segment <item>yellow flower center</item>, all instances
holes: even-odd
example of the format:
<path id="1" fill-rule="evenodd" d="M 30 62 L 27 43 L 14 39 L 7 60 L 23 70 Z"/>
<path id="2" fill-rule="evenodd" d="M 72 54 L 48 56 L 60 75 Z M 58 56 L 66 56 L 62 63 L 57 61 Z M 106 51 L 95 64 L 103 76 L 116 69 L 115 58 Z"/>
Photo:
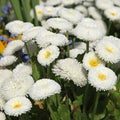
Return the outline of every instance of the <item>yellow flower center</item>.
<path id="1" fill-rule="evenodd" d="M 15 109 L 19 108 L 23 105 L 19 102 L 15 103 L 13 105 L 14 110 Z"/>
<path id="2" fill-rule="evenodd" d="M 112 16 L 116 16 L 116 13 L 112 11 L 111 14 Z"/>
<path id="3" fill-rule="evenodd" d="M 99 61 L 98 60 L 94 58 L 93 60 L 92 58 L 89 62 L 89 63 L 91 67 L 95 67 L 99 65 Z"/>
<path id="4" fill-rule="evenodd" d="M 104 74 L 100 73 L 99 75 L 98 73 L 98 78 L 101 80 L 106 80 L 106 77 L 108 77 Z"/>
<path id="5" fill-rule="evenodd" d="M 51 56 L 51 52 L 47 51 L 43 54 L 44 58 L 48 59 L 46 58 L 49 58 Z"/>
<path id="6" fill-rule="evenodd" d="M 38 10 L 37 13 L 37 14 L 41 15 L 42 14 L 42 10 Z"/>
<path id="7" fill-rule="evenodd" d="M 109 53 L 113 53 L 114 51 L 113 47 L 106 47 L 106 49 Z"/>
<path id="8" fill-rule="evenodd" d="M 0 42 L 0 54 L 2 54 L 5 48 L 5 46 L 1 40 Z"/>

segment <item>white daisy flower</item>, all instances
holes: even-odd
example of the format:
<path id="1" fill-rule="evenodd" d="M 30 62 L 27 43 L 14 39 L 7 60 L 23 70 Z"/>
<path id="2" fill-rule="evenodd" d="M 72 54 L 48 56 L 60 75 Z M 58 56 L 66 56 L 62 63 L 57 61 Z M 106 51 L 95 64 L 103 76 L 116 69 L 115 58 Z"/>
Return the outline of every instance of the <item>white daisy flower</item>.
<path id="1" fill-rule="evenodd" d="M 53 62 L 57 57 L 58 59 L 58 57 L 60 53 L 59 48 L 55 46 L 51 45 L 52 46 L 48 46 L 48 47 L 41 50 L 39 52 L 37 56 L 37 59 L 40 64 L 44 66 L 48 65 Z"/>
<path id="2" fill-rule="evenodd" d="M 120 6 L 120 0 L 112 0 L 114 4 L 114 5 L 119 6 Z"/>
<path id="3" fill-rule="evenodd" d="M 61 0 L 48 0 L 44 3 L 48 6 L 54 6 L 58 5 L 63 1 Z"/>
<path id="4" fill-rule="evenodd" d="M 9 42 L 4 50 L 3 54 L 4 56 L 8 55 L 12 55 L 19 50 L 23 48 L 24 44 L 25 43 L 20 40 L 14 40 L 10 42 Z"/>
<path id="5" fill-rule="evenodd" d="M 88 11 L 87 8 L 82 5 L 79 5 L 74 8 L 79 11 L 79 12 L 83 14 L 83 16 L 87 16 L 88 15 Z"/>
<path id="6" fill-rule="evenodd" d="M 115 37 L 110 35 L 111 36 L 103 36 L 105 37 L 101 40 L 109 41 L 119 48 L 120 48 L 120 38 Z"/>
<path id="7" fill-rule="evenodd" d="M 57 7 L 49 6 L 45 6 L 44 8 L 43 15 L 47 17 L 51 17 L 52 15 L 52 17 L 57 16 L 57 13 L 61 7 Z"/>
<path id="8" fill-rule="evenodd" d="M 102 17 L 98 10 L 94 7 L 89 7 L 88 10 L 90 16 L 95 19 L 102 19 Z"/>
<path id="9" fill-rule="evenodd" d="M 7 55 L 9 56 L 5 56 L 1 58 L 0 59 L 0 66 L 3 66 L 1 67 L 6 66 L 12 65 L 15 61 L 16 63 L 17 58 L 16 57 L 12 55 Z"/>
<path id="10" fill-rule="evenodd" d="M 111 21 L 120 20 L 120 8 L 118 7 L 111 7 L 109 8 L 104 11 L 104 13 L 108 19 L 113 20 Z"/>
<path id="11" fill-rule="evenodd" d="M 21 63 L 17 65 L 13 70 L 14 75 L 16 73 L 17 73 L 31 75 L 32 73 L 32 68 L 31 64 L 27 63 Z"/>
<path id="12" fill-rule="evenodd" d="M 76 4 L 82 3 L 83 0 L 62 0 L 62 4 L 65 6 Z"/>
<path id="13" fill-rule="evenodd" d="M 15 34 L 21 34 L 27 30 L 33 27 L 33 24 L 28 22 L 24 22 L 19 20 L 15 20 L 6 24 L 5 29 L 9 31 L 10 33 Z"/>
<path id="14" fill-rule="evenodd" d="M 86 48 L 86 44 L 83 42 L 75 42 L 74 47 L 75 48 L 81 50 L 85 52 Z"/>
<path id="15" fill-rule="evenodd" d="M 70 31 L 72 28 L 72 23 L 71 23 L 66 20 L 62 18 L 51 18 L 46 21 L 49 27 L 56 29 L 58 29 L 63 32 Z"/>
<path id="16" fill-rule="evenodd" d="M 54 33 L 52 34 L 48 35 L 50 34 L 43 36 L 45 37 L 38 37 L 38 39 L 36 39 L 36 41 L 38 45 L 40 48 L 43 47 L 47 47 L 49 45 L 62 46 L 63 46 L 67 45 L 69 41 L 67 39 L 65 35 L 61 34 L 58 34 Z"/>
<path id="17" fill-rule="evenodd" d="M 19 115 L 24 114 L 29 111 L 30 111 L 32 107 L 32 103 L 31 102 L 28 98 L 24 97 L 16 97 L 11 99 L 5 104 L 4 109 L 5 113 L 10 116 L 14 116 L 18 117 Z"/>
<path id="18" fill-rule="evenodd" d="M 6 120 L 6 116 L 5 115 L 3 112 L 0 112 L 0 120 Z"/>
<path id="19" fill-rule="evenodd" d="M 44 7 L 43 5 L 36 5 L 35 7 L 37 19 L 38 19 L 40 22 L 43 17 L 43 13 Z M 34 18 L 34 13 L 33 9 L 31 9 L 30 14 L 31 17 Z"/>
<path id="20" fill-rule="evenodd" d="M 10 80 L 5 80 L 2 85 L 0 89 L 0 91 L 3 96 L 6 100 L 8 100 L 15 97 L 20 96 L 25 96 L 28 92 L 28 91 L 34 82 L 32 77 L 28 75 L 24 74 L 16 73 L 10 78 L 8 79 Z"/>
<path id="21" fill-rule="evenodd" d="M 102 10 L 104 10 L 108 8 L 113 6 L 113 1 L 111 0 L 96 0 L 95 3 L 96 7 Z"/>
<path id="22" fill-rule="evenodd" d="M 102 20 L 96 20 L 96 22 L 101 28 L 104 36 L 105 34 L 106 36 L 107 30 L 107 26 L 105 22 L 101 19 Z"/>
<path id="23" fill-rule="evenodd" d="M 38 40 L 43 38 L 41 37 L 44 37 L 48 35 L 53 35 L 54 33 L 47 30 L 43 30 L 39 31 L 39 33 L 36 38 L 36 43 L 37 41 Z"/>
<path id="24" fill-rule="evenodd" d="M 94 68 L 99 66 L 103 66 L 104 64 L 97 56 L 94 52 L 88 52 L 90 53 L 86 53 L 83 58 L 83 65 L 86 70 L 90 70 Z"/>
<path id="25" fill-rule="evenodd" d="M 120 59 L 120 53 L 119 55 L 120 49 L 116 44 L 113 43 L 115 42 L 111 42 L 111 41 L 106 39 L 106 37 L 104 37 L 101 41 L 97 42 L 99 43 L 97 44 L 95 50 L 96 48 L 96 52 L 100 58 L 107 62 L 113 63 L 117 63 Z"/>
<path id="26" fill-rule="evenodd" d="M 43 31 L 47 31 L 45 28 L 41 27 L 34 27 L 30 29 L 23 33 L 22 40 L 25 42 L 27 42 L 31 40 L 36 38 L 36 37 L 39 33 L 39 32 Z"/>
<path id="27" fill-rule="evenodd" d="M 97 91 L 99 91 L 103 90 L 104 91 L 112 89 L 115 84 L 116 84 L 117 78 L 117 77 L 114 72 L 110 69 L 106 67 L 100 66 L 98 67 L 97 67 L 93 69 L 90 70 L 88 74 L 88 81 L 92 86 L 96 88 Z"/>
<path id="28" fill-rule="evenodd" d="M 71 49 L 70 52 L 70 57 L 72 58 L 76 58 L 79 54 L 83 54 L 84 52 L 84 50 L 82 50 L 74 48 L 75 49 Z"/>
<path id="29" fill-rule="evenodd" d="M 85 18 L 79 23 L 78 24 L 76 27 L 73 31 L 74 35 L 75 35 L 80 39 L 84 40 L 85 41 L 94 41 L 102 38 L 104 34 L 103 33 L 101 28 L 96 22 L 96 21 L 90 18 Z"/>
<path id="30" fill-rule="evenodd" d="M 60 17 L 65 19 L 69 21 L 74 24 L 76 24 L 81 21 L 81 20 L 83 17 L 83 15 L 79 12 L 77 10 L 65 8 L 63 8 L 59 10 L 58 14 Z"/>
<path id="31" fill-rule="evenodd" d="M 84 1 L 83 4 L 83 6 L 88 7 L 93 6 L 95 4 L 91 1 Z"/>
<path id="32" fill-rule="evenodd" d="M 12 71 L 7 69 L 0 69 L 0 88 L 2 84 L 6 79 L 9 79 L 12 75 Z"/>
<path id="33" fill-rule="evenodd" d="M 57 61 L 57 62 L 54 66 L 52 70 L 55 75 L 58 76 L 59 76 L 64 79 L 71 80 L 75 83 L 73 84 L 77 84 L 76 85 L 81 87 L 86 85 L 87 82 L 84 69 L 83 68 L 82 64 L 81 64 L 75 59 L 69 58 L 65 58 L 67 59 L 62 59 Z"/>
<path id="34" fill-rule="evenodd" d="M 29 92 L 30 97 L 35 100 L 47 99 L 45 98 L 49 97 L 50 97 L 50 96 L 61 92 L 61 87 L 58 83 L 51 79 L 41 79 L 39 80 L 35 83 L 34 83 Z"/>
<path id="35" fill-rule="evenodd" d="M 0 110 L 3 110 L 4 105 L 6 101 L 4 99 L 2 95 L 0 93 Z M 0 118 L 0 120 L 1 120 L 1 119 Z"/>
<path id="36" fill-rule="evenodd" d="M 47 20 L 42 19 L 44 20 L 41 20 L 41 26 L 45 28 L 45 29 L 49 29 L 49 27 L 46 21 Z"/>

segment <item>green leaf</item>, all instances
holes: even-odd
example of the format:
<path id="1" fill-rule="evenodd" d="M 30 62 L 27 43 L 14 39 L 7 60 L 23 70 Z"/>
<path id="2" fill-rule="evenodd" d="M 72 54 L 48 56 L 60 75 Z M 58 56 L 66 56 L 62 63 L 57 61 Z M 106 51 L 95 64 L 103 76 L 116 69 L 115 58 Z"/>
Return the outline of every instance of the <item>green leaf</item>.
<path id="1" fill-rule="evenodd" d="M 63 104 L 61 104 L 60 106 L 59 104 L 58 111 L 60 118 L 60 120 L 71 120 L 70 115 L 69 107 L 67 105 Z"/>
<path id="2" fill-rule="evenodd" d="M 73 102 L 74 107 L 78 107 L 78 106 L 82 105 L 82 103 L 83 95 L 79 95 L 81 96 L 78 96 L 76 100 L 74 101 Z"/>
<path id="3" fill-rule="evenodd" d="M 23 20 L 23 16 L 22 15 L 20 1 L 18 0 L 10 0 L 11 3 L 14 9 L 15 14 L 17 18 L 17 19 L 22 20 Z"/>
<path id="4" fill-rule="evenodd" d="M 30 22 L 32 21 L 32 19 L 30 15 L 31 6 L 30 5 L 30 0 L 21 0 L 22 6 L 22 13 L 24 17 L 24 20 Z"/>
<path id="5" fill-rule="evenodd" d="M 38 80 L 40 78 L 40 74 L 39 65 L 36 61 L 36 63 L 32 63 L 32 71 L 33 71 L 32 75 L 34 79 L 34 80 Z"/>
<path id="6" fill-rule="evenodd" d="M 53 120 L 60 120 L 60 118 L 57 111 L 54 107 L 54 106 L 47 102 L 48 110 L 49 108 L 50 115 L 52 119 Z"/>

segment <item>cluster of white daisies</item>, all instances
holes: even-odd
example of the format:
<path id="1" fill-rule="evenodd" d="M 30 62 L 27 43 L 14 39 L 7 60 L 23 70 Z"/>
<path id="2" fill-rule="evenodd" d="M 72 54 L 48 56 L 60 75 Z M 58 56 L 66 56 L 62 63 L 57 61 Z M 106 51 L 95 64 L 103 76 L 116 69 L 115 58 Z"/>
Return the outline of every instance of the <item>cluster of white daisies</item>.
<path id="1" fill-rule="evenodd" d="M 119 63 L 120 59 L 120 39 L 111 35 L 106 37 L 107 27 L 102 19 L 103 14 L 110 20 L 119 22 L 120 18 L 120 1 L 118 0 L 79 0 L 48 0 L 45 2 L 40 1 L 40 5 L 35 6 L 36 14 L 38 19 L 41 23 L 41 26 L 34 26 L 32 23 L 15 20 L 6 24 L 5 29 L 16 36 L 21 35 L 23 39 L 19 40 L 17 39 L 8 43 L 0 59 L 0 98 L 0 110 L 11 116 L 18 116 L 31 110 L 32 104 L 28 97 L 30 97 L 34 100 L 38 100 L 45 99 L 50 96 L 61 92 L 61 86 L 57 82 L 57 81 L 50 78 L 41 78 L 35 82 L 32 76 L 32 66 L 30 62 L 25 62 L 19 63 L 12 69 L 8 69 L 8 67 L 19 61 L 18 55 L 16 57 L 16 52 L 21 50 L 25 54 L 32 56 L 36 55 L 37 61 L 41 66 L 46 67 L 50 66 L 53 62 L 54 65 L 51 69 L 53 74 L 65 80 L 72 80 L 74 84 L 80 87 L 84 86 L 88 83 L 92 86 L 96 88 L 96 91 L 104 91 L 112 89 L 115 85 L 117 81 L 117 77 L 114 71 L 107 66 L 110 65 Z M 77 59 L 78 54 L 84 57 L 81 61 Z M 0 112 L 0 117 L 6 118 L 5 117 L 4 113 Z M 33 9 L 30 13 L 34 19 Z M 74 8 L 70 8 L 70 6 L 74 6 Z M 99 9 L 101 13 L 97 11 Z"/>

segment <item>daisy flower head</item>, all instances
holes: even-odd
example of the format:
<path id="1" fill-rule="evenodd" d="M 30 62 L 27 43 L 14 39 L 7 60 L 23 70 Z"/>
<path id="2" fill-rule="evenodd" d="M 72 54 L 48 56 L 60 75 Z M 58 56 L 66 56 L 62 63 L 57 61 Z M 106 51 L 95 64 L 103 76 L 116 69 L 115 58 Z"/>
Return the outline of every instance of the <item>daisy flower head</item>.
<path id="1" fill-rule="evenodd" d="M 43 14 L 44 6 L 42 5 L 36 5 L 35 8 L 36 13 L 37 17 L 37 18 L 40 22 L 43 17 Z M 34 13 L 33 9 L 31 9 L 30 14 L 31 17 L 34 18 Z"/>
<path id="2" fill-rule="evenodd" d="M 4 107 L 4 111 L 7 115 L 12 116 L 18 117 L 19 115 L 24 114 L 29 111 L 30 111 L 32 107 L 32 103 L 31 102 L 28 98 L 20 96 L 18 97 L 13 98 L 8 101 L 7 102 Z"/>
<path id="3" fill-rule="evenodd" d="M 68 44 L 68 40 L 65 35 L 61 34 L 60 34 L 52 33 L 54 34 L 50 34 L 43 36 L 45 37 L 38 37 L 37 41 L 36 39 L 38 45 L 40 48 L 47 47 L 49 45 L 62 46 L 64 46 Z"/>
<path id="4" fill-rule="evenodd" d="M 102 66 L 98 66 L 100 67 L 97 67 L 93 69 L 90 70 L 88 74 L 88 81 L 90 85 L 91 83 L 91 86 L 95 87 L 97 91 L 102 91 L 103 90 L 104 91 L 112 89 L 113 87 L 116 83 L 117 77 L 115 73 L 110 69 L 106 67 Z"/>
<path id="5" fill-rule="evenodd" d="M 118 7 L 111 7 L 107 9 L 104 11 L 105 16 L 112 21 L 119 20 L 120 20 L 120 8 Z"/>
<path id="6" fill-rule="evenodd" d="M 83 64 L 81 64 L 75 59 L 69 58 L 65 58 L 67 59 L 62 59 L 57 61 L 57 62 L 54 66 L 52 70 L 55 75 L 58 76 L 59 76 L 64 79 L 71 80 L 78 86 L 82 87 L 82 86 L 86 85 L 87 82 L 85 74 L 85 71 L 82 65 Z M 72 65 L 72 69 L 71 67 Z"/>
<path id="7" fill-rule="evenodd" d="M 52 17 L 57 16 L 57 13 L 60 8 L 60 7 L 47 6 L 44 7 L 43 15 L 46 17 Z"/>
<path id="8" fill-rule="evenodd" d="M 104 36 L 103 40 L 108 41 L 112 43 L 119 48 L 120 48 L 120 38 L 115 37 L 111 35 L 109 36 Z"/>
<path id="9" fill-rule="evenodd" d="M 61 4 L 62 0 L 47 0 L 45 3 L 46 6 L 55 6 Z"/>
<path id="10" fill-rule="evenodd" d="M 83 42 L 75 42 L 74 46 L 76 49 L 83 50 L 85 53 L 86 48 L 86 44 Z"/>
<path id="11" fill-rule="evenodd" d="M 88 7 L 95 5 L 93 3 L 93 2 L 94 1 L 83 1 L 83 6 Z"/>
<path id="12" fill-rule="evenodd" d="M 7 69 L 0 69 L 0 88 L 2 84 L 6 79 L 9 79 L 12 75 L 12 71 Z"/>
<path id="13" fill-rule="evenodd" d="M 58 13 L 58 15 L 62 18 L 63 18 L 67 20 L 74 24 L 76 24 L 81 21 L 81 20 L 83 17 L 83 15 L 79 12 L 77 10 L 65 8 L 61 8 Z"/>
<path id="14" fill-rule="evenodd" d="M 28 91 L 34 82 L 33 78 L 31 76 L 24 74 L 16 73 L 10 78 L 8 79 L 10 80 L 5 80 L 2 85 L 0 89 L 0 91 L 3 96 L 5 100 L 8 100 L 15 97 L 20 96 L 25 96 L 28 92 Z"/>
<path id="15" fill-rule="evenodd" d="M 31 40 L 36 38 L 39 33 L 39 32 L 43 31 L 47 31 L 45 28 L 41 27 L 34 27 L 30 29 L 23 33 L 22 40 L 25 42 L 27 42 Z"/>
<path id="16" fill-rule="evenodd" d="M 31 64 L 27 63 L 22 63 L 18 64 L 13 70 L 13 73 L 17 73 L 31 75 L 32 73 L 32 68 Z"/>
<path id="17" fill-rule="evenodd" d="M 114 6 L 113 1 L 111 0 L 96 0 L 95 3 L 96 7 L 99 9 L 104 10 L 113 6 Z"/>
<path id="18" fill-rule="evenodd" d="M 97 20 L 99 19 L 95 20 L 97 24 L 101 27 L 103 34 L 103 36 L 105 36 L 107 32 L 107 26 L 105 22 L 101 19 Z"/>
<path id="19" fill-rule="evenodd" d="M 90 70 L 94 68 L 99 66 L 103 66 L 104 64 L 103 63 L 97 56 L 94 52 L 88 52 L 90 53 L 86 53 L 83 58 L 83 65 L 86 70 Z"/>
<path id="20" fill-rule="evenodd" d="M 73 31 L 74 35 L 78 37 L 78 38 L 83 40 L 86 41 L 94 41 L 98 39 L 101 39 L 103 36 L 104 35 L 101 28 L 96 22 L 96 21 L 90 18 L 83 18 L 85 19 L 81 19 L 83 20 L 79 23 L 78 24 L 76 27 Z"/>
<path id="21" fill-rule="evenodd" d="M 15 62 L 16 62 L 17 59 L 18 58 L 12 55 L 8 55 L 6 56 L 5 56 L 1 58 L 0 59 L 0 66 L 2 66 L 2 67 L 11 65 Z"/>
<path id="22" fill-rule="evenodd" d="M 50 96 L 58 93 L 58 95 L 61 91 L 61 87 L 58 83 L 51 79 L 41 79 L 39 80 L 35 83 L 33 85 L 29 91 L 29 94 L 32 99 L 37 100 L 46 99 L 47 97 L 51 97 Z"/>
<path id="23" fill-rule="evenodd" d="M 76 4 L 82 3 L 83 0 L 68 0 L 70 1 L 66 0 L 62 0 L 62 5 L 67 6 L 71 5 Z"/>
<path id="24" fill-rule="evenodd" d="M 83 54 L 84 52 L 84 50 L 79 50 L 81 49 L 73 48 L 75 49 L 71 49 L 70 52 L 70 57 L 72 58 L 76 58 L 79 54 Z"/>
<path id="25" fill-rule="evenodd" d="M 119 6 L 120 6 L 120 1 L 118 0 L 112 0 L 114 4 L 114 5 Z"/>
<path id="26" fill-rule="evenodd" d="M 88 10 L 90 16 L 94 19 L 102 19 L 102 17 L 100 13 L 98 12 L 100 11 L 96 11 L 98 10 L 94 7 L 89 7 Z"/>
<path id="27" fill-rule="evenodd" d="M 68 21 L 62 18 L 51 18 L 46 21 L 49 27 L 50 27 L 54 29 L 58 29 L 63 32 L 70 31 L 72 28 L 72 23 L 71 23 Z"/>
<path id="28" fill-rule="evenodd" d="M 13 34 L 18 34 L 16 35 L 21 34 L 27 30 L 33 27 L 33 24 L 28 22 L 24 22 L 19 20 L 15 20 L 11 22 L 10 22 L 5 25 L 5 29 L 9 31 L 9 32 Z"/>
<path id="29" fill-rule="evenodd" d="M 0 112 L 0 120 L 6 120 L 6 116 L 5 115 L 3 112 Z"/>
<path id="30" fill-rule="evenodd" d="M 79 5 L 74 8 L 79 11 L 83 16 L 87 16 L 88 15 L 88 11 L 86 7 L 82 5 Z"/>
<path id="31" fill-rule="evenodd" d="M 101 41 L 97 42 L 99 43 L 97 44 L 95 49 L 98 56 L 106 62 L 115 63 L 119 62 L 120 58 L 120 54 L 119 53 L 120 49 L 116 44 L 115 46 L 114 42 L 109 41 L 111 40 L 106 40 L 109 38 L 105 39 L 107 38 L 105 36 Z"/>
<path id="32" fill-rule="evenodd" d="M 44 48 L 41 50 L 39 52 L 37 56 L 37 59 L 40 64 L 44 66 L 49 65 L 51 64 L 49 63 L 52 63 L 57 57 L 58 59 L 58 57 L 60 53 L 59 48 L 56 46 L 50 45 L 52 46 L 49 46 L 45 48 Z"/>
<path id="33" fill-rule="evenodd" d="M 24 44 L 25 43 L 20 40 L 14 40 L 10 42 L 9 42 L 4 50 L 3 54 L 4 56 L 8 55 L 12 55 L 19 50 L 23 48 Z"/>
<path id="34" fill-rule="evenodd" d="M 6 101 L 4 99 L 2 95 L 0 93 L 0 110 L 3 110 L 4 105 Z M 0 120 L 1 120 L 1 119 L 0 118 Z"/>

